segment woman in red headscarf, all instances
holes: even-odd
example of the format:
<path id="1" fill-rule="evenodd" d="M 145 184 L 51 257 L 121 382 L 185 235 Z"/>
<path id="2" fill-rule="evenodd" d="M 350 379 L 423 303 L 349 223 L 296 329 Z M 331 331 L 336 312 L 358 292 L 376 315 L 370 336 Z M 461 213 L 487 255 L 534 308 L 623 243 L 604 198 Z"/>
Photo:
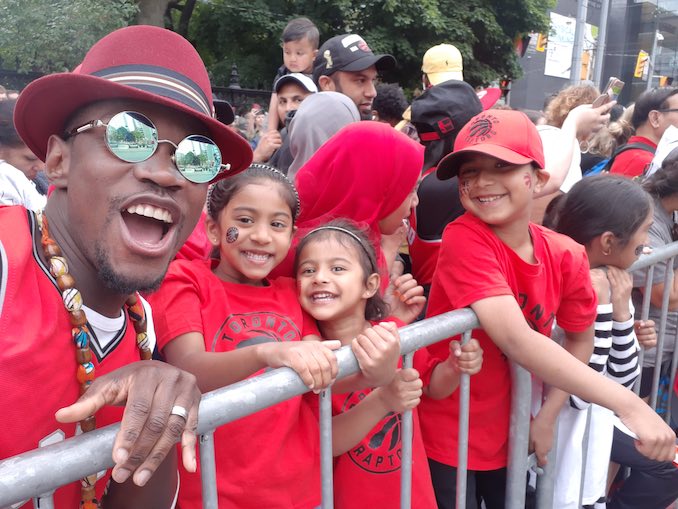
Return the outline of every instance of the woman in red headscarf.
<path id="1" fill-rule="evenodd" d="M 292 266 L 294 247 L 307 232 L 336 218 L 347 218 L 368 229 L 378 255 L 383 289 L 389 284 L 387 261 L 381 249 L 381 235 L 393 235 L 416 204 L 416 187 L 423 161 L 423 147 L 385 123 L 363 121 L 346 126 L 329 139 L 299 171 L 296 180 L 301 206 L 296 237 L 287 259 L 276 270 L 276 275 L 294 276 Z"/>

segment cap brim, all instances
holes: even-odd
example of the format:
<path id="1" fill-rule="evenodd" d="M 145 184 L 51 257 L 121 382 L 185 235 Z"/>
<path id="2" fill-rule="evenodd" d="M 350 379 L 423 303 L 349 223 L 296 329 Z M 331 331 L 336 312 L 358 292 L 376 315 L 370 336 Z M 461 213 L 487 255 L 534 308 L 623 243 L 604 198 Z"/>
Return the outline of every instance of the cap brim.
<path id="1" fill-rule="evenodd" d="M 210 137 L 217 145 L 222 153 L 223 164 L 230 164 L 230 170 L 220 173 L 216 180 L 233 175 L 246 169 L 252 162 L 252 151 L 246 140 L 218 120 L 202 113 L 176 100 L 140 89 L 118 84 L 109 80 L 89 75 L 69 73 L 47 75 L 32 82 L 21 93 L 15 108 L 14 119 L 16 130 L 25 143 L 38 158 L 45 161 L 48 138 L 53 134 L 62 135 L 67 119 L 80 108 L 97 101 L 125 99 L 144 101 L 164 106 L 183 113 L 198 120 L 207 128 Z"/>
<path id="2" fill-rule="evenodd" d="M 484 110 L 488 110 L 496 103 L 501 96 L 502 92 L 500 88 L 487 88 L 478 92 L 477 93 L 479 99 Z"/>
<path id="3" fill-rule="evenodd" d="M 215 109 L 215 113 L 217 120 L 226 125 L 232 124 L 235 118 L 232 106 L 228 101 L 218 99 L 214 99 L 213 101 Z"/>
<path id="4" fill-rule="evenodd" d="M 335 70 L 351 72 L 364 70 L 374 65 L 379 71 L 389 70 L 394 68 L 396 65 L 396 59 L 391 55 L 383 54 L 385 55 L 368 55 L 358 59 L 348 64 L 340 69 L 335 69 Z"/>
<path id="5" fill-rule="evenodd" d="M 294 76 L 288 74 L 278 78 L 274 85 L 274 92 L 278 94 L 278 92 L 282 86 L 288 83 L 292 83 L 296 84 L 305 90 L 310 93 L 314 93 L 318 92 L 317 87 L 309 77 L 309 80 L 314 87 L 315 88 L 309 88 L 308 84 L 305 83 L 301 80 Z"/>
<path id="6" fill-rule="evenodd" d="M 475 154 L 473 153 L 488 155 L 514 165 L 522 165 L 532 163 L 532 159 L 517 154 L 512 150 L 501 146 L 489 144 L 478 144 L 467 148 L 458 150 L 449 154 L 440 161 L 437 168 L 436 173 L 439 180 L 447 180 L 457 175 L 459 166 L 469 154 Z"/>

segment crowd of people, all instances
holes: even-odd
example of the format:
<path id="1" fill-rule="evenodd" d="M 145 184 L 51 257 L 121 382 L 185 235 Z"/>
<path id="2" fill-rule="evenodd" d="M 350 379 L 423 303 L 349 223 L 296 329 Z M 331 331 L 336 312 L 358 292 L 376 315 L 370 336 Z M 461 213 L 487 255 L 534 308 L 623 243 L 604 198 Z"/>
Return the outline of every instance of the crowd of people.
<path id="1" fill-rule="evenodd" d="M 656 353 L 666 268 L 659 264 L 653 272 L 649 319 L 640 321 L 646 275 L 627 271 L 646 249 L 673 243 L 678 197 L 678 150 L 665 154 L 658 148 L 678 140 L 678 89 L 652 89 L 626 109 L 611 100 L 597 106 L 601 91 L 588 84 L 567 87 L 550 98 L 543 111 L 517 111 L 500 103 L 498 89 L 476 90 L 464 81 L 462 55 L 451 43 L 434 46 L 422 56 L 422 93 L 409 104 L 398 84 L 377 84 L 380 71 L 397 66 L 394 56 L 373 53 L 360 34 L 339 34 L 322 43 L 313 21 L 301 17 L 290 21 L 281 36 L 283 64 L 275 76 L 267 117 L 258 104 L 249 111 L 249 124 L 239 126 L 228 103 L 213 101 L 207 70 L 195 49 L 179 35 L 157 27 L 133 26 L 114 31 L 95 44 L 75 71 L 41 77 L 15 96 L 0 96 L 0 362 L 0 392 L 7 419 L 0 450 L 2 459 L 122 420 L 111 455 L 116 466 L 56 490 L 56 508 L 202 508 L 201 483 L 195 448 L 200 394 L 286 365 L 297 373 L 310 392 L 218 428 L 214 436 L 219 507 L 311 509 L 321 505 L 317 393 L 332 385 L 334 482 L 336 508 L 400 508 L 401 412 L 413 410 L 412 508 L 455 508 L 460 375 L 471 375 L 467 508 L 503 508 L 506 495 L 512 360 L 534 375 L 530 446 L 541 466 L 557 443 L 553 507 L 666 508 L 678 498 L 677 434 L 650 405 L 656 363 L 661 375 L 660 391 L 668 398 L 678 323 L 678 286 L 671 287 L 663 351 Z M 398 328 L 413 321 L 470 306 L 481 324 L 464 346 L 456 336 L 415 352 L 413 369 L 401 367 Z M 337 380 L 336 349 L 350 347 L 360 367 L 358 374 Z M 619 466 L 630 467 L 629 476 L 615 476 Z M 629 389 L 640 383 L 640 398 Z"/>

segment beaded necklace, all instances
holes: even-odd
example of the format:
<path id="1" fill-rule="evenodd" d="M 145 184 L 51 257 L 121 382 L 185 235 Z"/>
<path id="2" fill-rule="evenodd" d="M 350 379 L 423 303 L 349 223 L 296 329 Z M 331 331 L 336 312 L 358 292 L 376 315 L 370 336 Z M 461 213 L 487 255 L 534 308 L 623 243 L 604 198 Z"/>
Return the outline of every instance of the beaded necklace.
<path id="1" fill-rule="evenodd" d="M 75 286 L 75 280 L 69 272 L 68 265 L 58 244 L 49 235 L 47 216 L 42 212 L 37 212 L 38 225 L 41 231 L 41 245 L 52 275 L 56 280 L 57 285 L 62 294 L 63 301 L 65 308 L 69 313 L 70 322 L 72 326 L 71 333 L 75 348 L 77 367 L 76 378 L 80 385 L 80 395 L 84 394 L 95 378 L 95 368 L 92 362 L 92 353 L 89 346 L 91 334 L 85 312 L 82 308 L 83 304 L 82 296 Z M 137 294 L 132 294 L 125 302 L 129 317 L 132 321 L 136 334 L 137 345 L 142 360 L 148 360 L 152 358 L 147 332 L 147 322 L 143 306 Z M 101 506 L 96 498 L 95 484 L 97 480 L 97 474 L 92 474 L 82 479 L 80 508 L 85 509 L 96 509 Z M 96 420 L 94 415 L 87 417 L 79 422 L 82 432 L 88 432 L 96 429 Z"/>

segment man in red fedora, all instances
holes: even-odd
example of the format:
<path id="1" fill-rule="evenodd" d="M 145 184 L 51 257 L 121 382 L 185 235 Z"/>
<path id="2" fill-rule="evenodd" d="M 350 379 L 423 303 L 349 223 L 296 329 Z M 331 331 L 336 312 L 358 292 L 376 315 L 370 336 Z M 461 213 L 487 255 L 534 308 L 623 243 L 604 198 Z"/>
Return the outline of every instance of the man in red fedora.
<path id="1" fill-rule="evenodd" d="M 180 438 L 185 468 L 195 470 L 195 435 L 200 394 L 193 376 L 150 358 L 155 344 L 151 312 L 138 292 L 149 292 L 159 285 L 172 258 L 194 228 L 204 203 L 209 183 L 239 172 L 249 165 L 253 154 L 245 141 L 215 118 L 209 77 L 199 55 L 185 39 L 165 29 L 138 25 L 113 32 L 91 47 L 77 72 L 57 74 L 37 79 L 22 92 L 15 108 L 15 125 L 24 142 L 44 163 L 53 191 L 43 212 L 34 213 L 18 206 L 0 208 L 0 393 L 5 429 L 0 438 L 0 456 L 6 458 L 122 419 L 113 450 L 114 469 L 99 480 L 97 474 L 58 489 L 54 495 L 56 508 L 98 507 L 109 477 L 113 478 L 106 496 L 106 507 L 170 507 L 177 488 L 175 458 L 163 461 Z M 126 404 L 124 411 L 110 406 Z"/>

